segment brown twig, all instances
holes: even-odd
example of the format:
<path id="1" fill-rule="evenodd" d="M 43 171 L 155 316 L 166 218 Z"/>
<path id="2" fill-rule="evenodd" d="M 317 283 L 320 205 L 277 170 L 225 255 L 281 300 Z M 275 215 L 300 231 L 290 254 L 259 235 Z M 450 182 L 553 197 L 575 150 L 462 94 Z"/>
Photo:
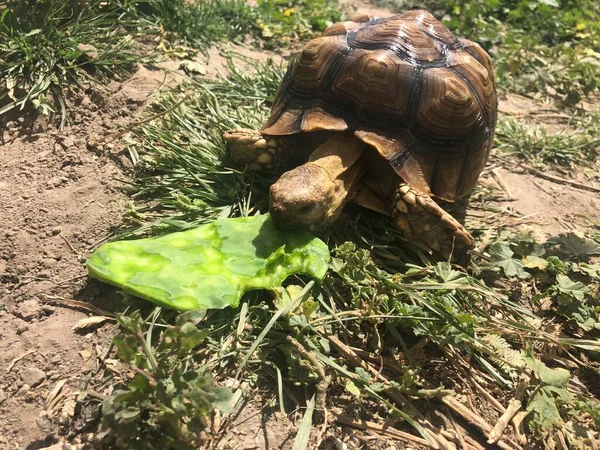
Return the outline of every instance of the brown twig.
<path id="1" fill-rule="evenodd" d="M 488 437 L 488 443 L 493 444 L 500 438 L 510 422 L 522 407 L 522 399 L 527 385 L 526 380 L 527 379 L 521 378 L 515 392 L 515 397 L 511 399 L 508 406 L 492 430 Z"/>
<path id="2" fill-rule="evenodd" d="M 428 448 L 439 449 L 439 447 L 424 439 L 396 429 L 387 424 L 383 424 L 362 420 L 353 419 L 347 416 L 343 415 L 336 411 L 332 411 L 335 420 L 340 424 L 365 431 L 371 431 L 410 443 L 417 444 L 428 447 Z"/>
<path id="3" fill-rule="evenodd" d="M 546 173 L 532 167 L 525 165 L 521 163 L 517 163 L 518 166 L 527 172 L 539 177 L 545 179 L 552 181 L 556 183 L 564 184 L 584 190 L 590 191 L 596 193 L 600 193 L 600 188 L 595 187 L 570 180 Z"/>
<path id="4" fill-rule="evenodd" d="M 455 398 L 448 395 L 446 395 L 441 398 L 442 402 L 446 405 L 453 411 L 458 414 L 470 423 L 481 430 L 487 438 L 492 430 L 492 426 L 490 425 L 479 415 L 470 410 Z M 523 449 L 520 445 L 507 439 L 506 442 L 500 440 L 497 441 L 497 445 L 504 450 Z"/>
<path id="5" fill-rule="evenodd" d="M 102 401 L 106 400 L 109 397 L 106 395 L 102 394 L 90 389 L 87 389 L 85 392 L 87 395 L 93 398 L 95 398 Z"/>
<path id="6" fill-rule="evenodd" d="M 486 450 L 478 442 L 468 435 L 464 435 L 464 442 L 459 440 L 459 438 L 454 435 L 449 431 L 445 430 L 441 430 L 440 433 L 442 435 L 447 439 L 452 442 L 459 444 L 461 449 L 466 450 Z"/>
<path id="7" fill-rule="evenodd" d="M 495 231 L 494 227 L 490 227 L 486 232 L 479 245 L 476 249 L 477 254 L 478 253 L 483 253 L 486 249 L 490 243 Z"/>
<path id="8" fill-rule="evenodd" d="M 519 117 L 532 116 L 535 118 L 552 118 L 569 120 L 574 117 L 568 115 L 556 113 L 538 113 L 530 111 L 518 111 L 513 113 L 509 112 L 503 112 L 503 114 L 509 115 L 513 117 Z"/>
<path id="9" fill-rule="evenodd" d="M 523 421 L 530 412 L 524 411 L 519 411 L 512 419 L 512 421 L 515 432 L 517 438 L 522 445 L 527 445 L 527 438 L 524 432 L 523 425 Z"/>
<path id="10" fill-rule="evenodd" d="M 87 302 L 79 301 L 57 296 L 49 295 L 44 295 L 45 299 L 50 303 L 54 303 L 63 306 L 79 309 L 83 309 L 98 315 L 102 316 L 106 316 L 110 318 L 115 318 L 118 316 L 116 314 L 101 309 Z"/>
<path id="11" fill-rule="evenodd" d="M 342 342 L 336 336 L 326 335 L 327 339 L 332 343 L 343 356 L 347 358 L 352 365 L 356 367 L 360 367 L 371 374 L 371 375 L 377 379 L 381 379 L 382 375 L 373 367 L 360 358 L 351 348 Z"/>
<path id="12" fill-rule="evenodd" d="M 533 184 L 538 188 L 548 195 L 554 195 L 553 193 L 549 191 L 538 182 L 539 181 L 533 180 Z"/>
<path id="13" fill-rule="evenodd" d="M 509 200 L 514 200 L 514 197 L 511 192 L 507 185 L 499 173 L 497 168 L 496 168 L 491 171 L 491 174 L 494 179 L 502 189 L 505 193 Z"/>
<path id="14" fill-rule="evenodd" d="M 441 411 L 435 410 L 434 414 L 441 418 L 445 425 L 446 429 L 441 428 L 439 433 L 447 439 L 455 443 L 459 443 L 459 448 L 464 449 L 470 448 L 466 441 L 464 432 L 465 430 L 458 426 L 450 413 L 446 417 Z M 454 430 L 454 435 L 449 431 L 447 430 Z M 442 432 L 446 431 L 446 433 Z"/>
<path id="15" fill-rule="evenodd" d="M 69 248 L 75 255 L 79 256 L 79 254 L 77 251 L 67 239 L 61 234 L 59 234 L 60 238 L 66 243 Z"/>
<path id="16" fill-rule="evenodd" d="M 6 369 L 6 373 L 9 373 L 13 368 L 15 364 L 25 357 L 31 354 L 36 352 L 37 349 L 34 348 L 29 350 L 21 355 L 13 359 Z"/>
<path id="17" fill-rule="evenodd" d="M 468 363 L 455 351 L 450 347 L 444 349 L 447 358 L 463 375 L 467 379 L 473 384 L 479 393 L 483 395 L 497 411 L 501 414 L 505 413 L 505 408 L 500 404 L 498 400 L 491 395 L 484 387 L 475 380 L 471 372 L 467 372 L 460 364 L 466 367 L 469 367 Z"/>

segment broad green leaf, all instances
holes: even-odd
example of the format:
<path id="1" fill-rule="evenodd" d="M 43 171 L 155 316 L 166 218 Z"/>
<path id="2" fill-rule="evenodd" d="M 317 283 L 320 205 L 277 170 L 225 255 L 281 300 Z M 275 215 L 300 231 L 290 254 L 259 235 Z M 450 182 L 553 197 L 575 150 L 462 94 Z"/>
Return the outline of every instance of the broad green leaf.
<path id="1" fill-rule="evenodd" d="M 361 391 L 352 380 L 348 379 L 345 386 L 346 390 L 357 398 L 359 398 L 363 395 L 361 395 Z"/>
<path id="2" fill-rule="evenodd" d="M 545 430 L 552 425 L 559 424 L 563 422 L 556 404 L 552 395 L 542 388 L 539 388 L 531 397 L 527 406 L 527 411 L 530 413 L 534 413 L 534 418 Z"/>
<path id="3" fill-rule="evenodd" d="M 119 287 L 127 292 L 168 308 L 183 310 L 235 307 L 245 292 L 258 289 L 275 289 L 289 276 L 298 272 L 320 280 L 324 277 L 328 267 L 330 257 L 327 245 L 309 233 L 303 232 L 283 232 L 275 229 L 268 215 L 241 218 L 223 219 L 196 228 L 159 237 L 108 243 L 96 250 L 88 260 L 87 265 L 90 276 Z"/>
<path id="4" fill-rule="evenodd" d="M 558 284 L 555 285 L 556 291 L 570 296 L 580 301 L 584 300 L 586 294 L 590 293 L 589 287 L 585 285 L 581 282 L 571 280 L 568 276 L 562 275 L 557 275 L 556 279 Z"/>
<path id="5" fill-rule="evenodd" d="M 571 254 L 577 257 L 586 257 L 600 254 L 600 245 L 593 241 L 586 238 L 583 234 L 579 233 L 570 232 L 568 233 L 563 233 L 552 237 L 548 240 L 548 244 L 559 245 L 562 250 Z"/>
<path id="6" fill-rule="evenodd" d="M 319 305 L 319 303 L 312 299 L 309 299 L 302 303 L 302 311 L 307 320 L 309 320 L 311 316 L 317 309 Z"/>
<path id="7" fill-rule="evenodd" d="M 442 281 L 447 282 L 454 281 L 462 277 L 463 275 L 461 272 L 453 270 L 451 264 L 446 261 L 442 261 L 437 264 L 434 268 L 435 273 Z"/>
<path id="8" fill-rule="evenodd" d="M 274 300 L 274 304 L 277 310 L 282 310 L 288 307 L 294 300 L 302 291 L 303 287 L 295 284 L 291 284 L 291 285 L 284 287 L 274 289 L 275 296 Z"/>
<path id="9" fill-rule="evenodd" d="M 591 278 L 596 279 L 600 278 L 600 265 L 594 264 L 581 263 L 572 268 L 573 272 L 583 273 Z"/>
<path id="10" fill-rule="evenodd" d="M 115 419 L 120 422 L 129 422 L 133 421 L 139 416 L 140 412 L 139 408 L 133 407 L 129 407 L 125 409 L 120 411 L 115 414 Z"/>
<path id="11" fill-rule="evenodd" d="M 510 277 L 512 276 L 516 276 L 523 279 L 531 277 L 525 270 L 522 262 L 514 258 L 513 259 L 514 252 L 506 245 L 495 243 L 490 246 L 489 251 L 491 257 L 495 264 L 503 269 L 505 275 Z"/>
<path id="12" fill-rule="evenodd" d="M 539 377 L 542 383 L 559 388 L 565 387 L 569 381 L 570 375 L 568 370 L 560 368 L 552 369 L 547 367 L 542 361 L 523 354 L 523 358 L 526 363 Z"/>
<path id="13" fill-rule="evenodd" d="M 545 270 L 549 264 L 547 260 L 538 256 L 532 255 L 528 255 L 523 258 L 523 263 L 524 267 L 534 269 Z"/>

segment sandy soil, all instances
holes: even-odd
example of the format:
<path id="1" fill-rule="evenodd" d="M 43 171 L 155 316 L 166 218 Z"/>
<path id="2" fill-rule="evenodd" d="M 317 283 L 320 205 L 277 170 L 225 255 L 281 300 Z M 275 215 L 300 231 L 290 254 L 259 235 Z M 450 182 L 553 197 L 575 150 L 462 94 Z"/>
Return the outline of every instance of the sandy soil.
<path id="1" fill-rule="evenodd" d="M 44 448 L 56 443 L 61 435 L 71 435 L 70 442 L 77 442 L 86 432 L 84 423 L 77 416 L 75 400 L 97 367 L 97 356 L 104 354 L 114 326 L 108 322 L 78 331 L 71 329 L 90 314 L 71 302 L 76 299 L 102 307 L 109 301 L 118 301 L 113 291 L 86 279 L 84 262 L 92 250 L 109 236 L 113 228 L 119 226 L 127 199 L 117 188 L 119 179 L 127 179 L 132 166 L 119 140 L 111 139 L 110 134 L 131 123 L 143 109 L 156 89 L 174 85 L 182 78 L 171 72 L 140 67 L 132 78 L 123 83 L 112 83 L 107 90 L 90 89 L 73 101 L 69 124 L 60 132 L 43 118 L 10 120 L 2 126 L 0 146 L 0 208 L 3 225 L 0 236 L 0 449 L 20 447 L 29 449 Z M 501 167 L 498 172 L 509 188 L 514 200 L 499 203 L 523 216 L 534 217 L 539 230 L 550 233 L 589 226 L 590 220 L 600 222 L 600 195 L 537 178 L 512 167 Z M 255 403 L 251 403 L 234 417 L 233 424 L 219 442 L 218 448 L 291 449 L 295 427 L 294 418 L 268 413 Z M 226 73 L 222 53 L 212 49 L 207 69 L 208 77 Z M 507 112 L 536 107 L 510 97 L 502 102 L 501 109 Z M 358 1 L 357 12 L 379 15 L 386 12 Z M 251 58 L 271 56 L 233 45 L 232 49 Z M 178 62 L 163 63 L 164 70 L 178 69 Z M 482 178 L 483 183 L 496 183 L 490 175 Z"/>

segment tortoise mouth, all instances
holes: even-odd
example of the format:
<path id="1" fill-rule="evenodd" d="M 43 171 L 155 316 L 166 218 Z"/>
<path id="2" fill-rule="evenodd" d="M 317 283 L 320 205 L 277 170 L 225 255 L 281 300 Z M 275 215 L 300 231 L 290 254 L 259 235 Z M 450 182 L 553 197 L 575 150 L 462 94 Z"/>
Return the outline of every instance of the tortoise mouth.
<path id="1" fill-rule="evenodd" d="M 293 232 L 294 231 L 306 231 L 309 227 L 298 220 L 290 217 L 280 211 L 271 208 L 269 211 L 271 217 L 275 228 L 281 231 Z"/>
<path id="2" fill-rule="evenodd" d="M 310 223 L 306 223 L 306 211 L 303 211 L 300 207 L 300 211 L 294 212 L 291 211 L 276 202 L 271 198 L 269 210 L 269 213 L 276 229 L 289 232 L 310 231 L 318 231 L 319 227 L 315 224 Z"/>

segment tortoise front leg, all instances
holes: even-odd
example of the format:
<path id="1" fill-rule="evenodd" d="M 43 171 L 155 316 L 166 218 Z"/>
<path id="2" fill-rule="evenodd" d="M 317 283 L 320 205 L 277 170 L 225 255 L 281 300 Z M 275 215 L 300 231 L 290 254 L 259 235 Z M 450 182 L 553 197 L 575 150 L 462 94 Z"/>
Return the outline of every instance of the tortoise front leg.
<path id="1" fill-rule="evenodd" d="M 407 239 L 419 242 L 423 244 L 447 258 L 452 254 L 460 259 L 465 255 L 467 250 L 474 247 L 475 243 L 469 232 L 453 217 L 439 206 L 430 196 L 421 193 L 412 188 L 406 182 L 400 182 L 397 189 L 392 209 L 392 217 L 396 225 L 403 233 Z"/>
<path id="2" fill-rule="evenodd" d="M 226 132 L 223 137 L 227 144 L 229 157 L 234 163 L 247 166 L 250 171 L 279 171 L 284 165 L 289 158 L 291 151 L 288 141 L 285 137 L 263 136 L 258 130 L 242 129 L 237 129 Z"/>

